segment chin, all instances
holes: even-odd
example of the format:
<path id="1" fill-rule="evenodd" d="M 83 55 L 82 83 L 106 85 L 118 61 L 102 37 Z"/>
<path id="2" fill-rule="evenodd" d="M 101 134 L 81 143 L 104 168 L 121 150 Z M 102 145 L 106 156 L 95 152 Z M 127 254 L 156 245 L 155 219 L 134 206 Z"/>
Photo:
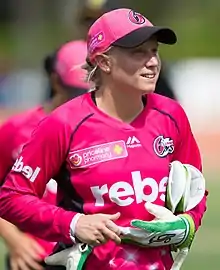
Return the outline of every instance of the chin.
<path id="1" fill-rule="evenodd" d="M 137 89 L 143 93 L 144 94 L 152 93 L 154 92 L 156 87 L 156 83 L 152 83 L 154 82 L 150 83 L 141 83 L 136 85 L 136 89 Z"/>
<path id="2" fill-rule="evenodd" d="M 155 90 L 155 86 L 153 87 L 144 87 L 139 89 L 139 91 L 141 91 L 143 95 L 145 94 L 149 94 L 154 92 Z"/>

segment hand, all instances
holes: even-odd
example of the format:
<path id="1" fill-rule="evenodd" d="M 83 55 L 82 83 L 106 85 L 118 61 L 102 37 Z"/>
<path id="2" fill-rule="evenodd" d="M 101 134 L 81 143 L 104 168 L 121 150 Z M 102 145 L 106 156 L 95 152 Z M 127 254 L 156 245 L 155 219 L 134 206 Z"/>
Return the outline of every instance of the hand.
<path id="1" fill-rule="evenodd" d="M 147 211 L 156 217 L 153 221 L 133 220 L 131 222 L 132 228 L 121 229 L 124 234 L 124 238 L 138 243 L 142 245 L 155 247 L 159 246 L 168 245 L 174 245 L 179 248 L 189 247 L 194 237 L 195 231 L 195 227 L 194 223 L 192 219 L 189 215 L 183 215 L 175 216 L 171 211 L 164 207 L 147 202 L 145 205 Z"/>
<path id="2" fill-rule="evenodd" d="M 111 240 L 118 244 L 122 243 L 121 242 L 120 235 L 121 232 L 119 228 L 113 221 L 117 220 L 120 216 L 120 212 L 112 215 L 106 214 L 104 214 L 82 215 L 79 219 L 76 224 L 75 231 L 75 236 L 83 243 L 89 244 L 90 245 L 95 246 L 106 243 L 109 240 Z"/>
<path id="3" fill-rule="evenodd" d="M 13 226 L 14 227 L 10 227 L 10 233 L 7 234 L 7 238 L 6 236 L 4 236 L 4 240 L 9 252 L 11 270 L 43 270 L 43 268 L 40 264 L 40 261 L 42 261 L 42 258 L 45 252 L 42 248 L 36 241 L 17 229 L 17 228 Z"/>

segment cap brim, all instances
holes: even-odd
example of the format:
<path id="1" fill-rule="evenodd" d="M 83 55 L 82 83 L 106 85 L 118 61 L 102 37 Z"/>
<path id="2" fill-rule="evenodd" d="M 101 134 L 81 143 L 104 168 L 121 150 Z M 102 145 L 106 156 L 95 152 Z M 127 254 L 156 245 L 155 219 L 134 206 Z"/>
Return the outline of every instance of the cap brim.
<path id="1" fill-rule="evenodd" d="M 138 29 L 133 31 L 119 39 L 115 41 L 112 45 L 115 46 L 123 47 L 128 48 L 132 48 L 138 46 L 142 44 L 148 40 L 153 36 L 156 36 L 158 42 L 171 45 L 175 44 L 177 42 L 177 38 L 176 35 L 173 30 L 172 30 L 168 28 L 152 26 L 148 26 L 150 27 L 142 27 Z"/>

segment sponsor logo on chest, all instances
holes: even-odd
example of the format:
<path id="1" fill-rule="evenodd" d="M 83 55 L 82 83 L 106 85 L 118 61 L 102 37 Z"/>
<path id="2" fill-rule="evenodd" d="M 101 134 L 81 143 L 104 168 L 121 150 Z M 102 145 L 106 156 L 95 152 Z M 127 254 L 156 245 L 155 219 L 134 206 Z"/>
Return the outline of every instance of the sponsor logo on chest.
<path id="1" fill-rule="evenodd" d="M 143 202 L 148 202 L 146 201 L 152 202 L 156 201 L 158 197 L 163 203 L 165 200 L 166 184 L 167 186 L 168 177 L 164 177 L 158 182 L 153 178 L 149 177 L 142 179 L 141 172 L 139 171 L 132 171 L 131 174 L 132 182 L 120 181 L 116 182 L 113 184 L 103 184 L 95 186 L 90 187 L 90 188 L 95 200 L 95 206 L 104 206 L 107 198 L 111 201 L 120 206 L 128 206 L 134 203 L 139 204 Z"/>
<path id="2" fill-rule="evenodd" d="M 12 168 L 12 171 L 19 172 L 23 174 L 26 178 L 32 182 L 34 182 L 36 179 L 41 169 L 38 167 L 37 167 L 34 169 L 31 167 L 27 165 L 24 165 L 23 161 L 23 157 L 21 156 L 16 160 Z"/>
<path id="3" fill-rule="evenodd" d="M 128 155 L 127 149 L 124 141 L 120 140 L 116 141 L 102 144 L 93 146 L 75 151 L 69 153 L 69 157 L 70 165 L 72 169 L 77 168 L 81 168 L 86 167 L 99 163 L 106 162 L 112 160 L 123 158 L 127 157 Z"/>

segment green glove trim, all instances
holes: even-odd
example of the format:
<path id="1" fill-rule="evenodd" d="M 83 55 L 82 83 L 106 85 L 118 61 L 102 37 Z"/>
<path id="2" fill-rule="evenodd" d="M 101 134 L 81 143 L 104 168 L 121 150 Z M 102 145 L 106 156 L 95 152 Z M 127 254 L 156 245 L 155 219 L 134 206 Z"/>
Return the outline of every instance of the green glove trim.
<path id="1" fill-rule="evenodd" d="M 190 248 L 192 243 L 195 236 L 195 230 L 196 232 L 195 225 L 193 218 L 190 215 L 186 214 L 180 214 L 182 215 L 178 215 L 184 222 L 185 223 L 187 228 L 186 232 L 185 237 L 181 243 L 176 245 L 179 249 L 182 249 L 186 247 Z"/>
<path id="2" fill-rule="evenodd" d="M 82 270 L 85 262 L 92 251 L 92 247 L 85 244 L 85 250 L 83 250 L 83 247 L 81 247 L 82 251 L 81 250 L 82 254 L 78 263 L 77 268 L 76 270 Z"/>
<path id="3" fill-rule="evenodd" d="M 164 220 L 159 220 L 148 222 L 143 221 L 139 220 L 132 220 L 131 223 L 132 226 L 145 230 L 148 232 L 153 233 L 158 233 L 158 232 L 166 234 L 165 233 L 169 232 L 167 231 L 184 230 L 186 229 L 186 224 L 182 219 L 178 219 L 180 220 L 168 221 L 164 222 Z"/>

